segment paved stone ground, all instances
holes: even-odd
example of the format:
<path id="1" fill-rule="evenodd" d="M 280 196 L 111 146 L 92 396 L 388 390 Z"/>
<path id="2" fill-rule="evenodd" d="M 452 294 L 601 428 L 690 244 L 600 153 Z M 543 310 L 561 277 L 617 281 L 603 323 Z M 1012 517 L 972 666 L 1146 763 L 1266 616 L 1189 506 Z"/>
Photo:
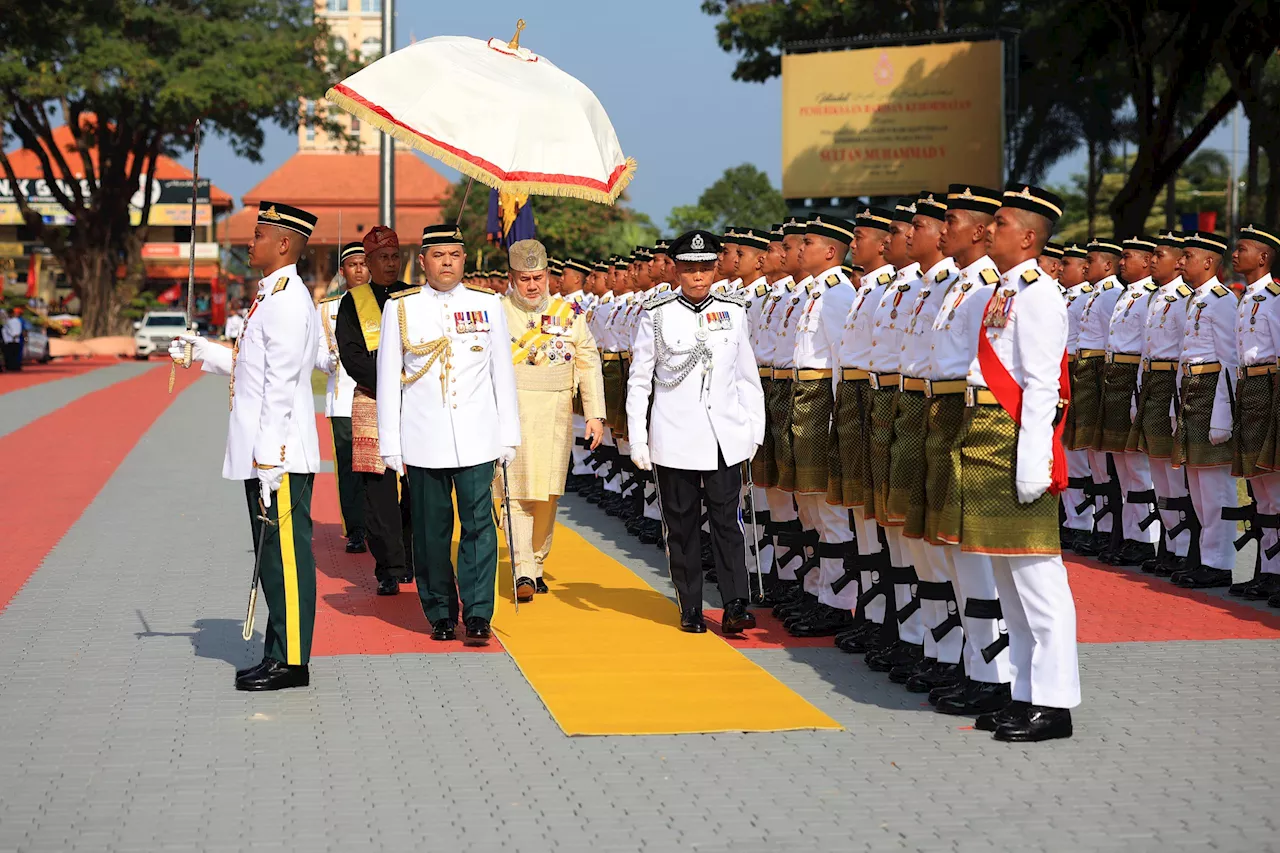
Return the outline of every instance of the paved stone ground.
<path id="1" fill-rule="evenodd" d="M 941 716 L 832 648 L 755 651 L 750 656 L 846 726 L 845 732 L 663 737 L 565 738 L 506 655 L 408 655 L 317 659 L 311 689 L 248 697 L 231 689 L 232 669 L 256 660 L 258 647 L 239 638 L 251 551 L 239 485 L 217 480 L 225 425 L 225 383 L 206 378 L 181 395 L 129 455 L 109 483 L 0 618 L 0 851 L 325 850 L 633 851 L 1000 850 L 1278 850 L 1275 803 L 1280 756 L 1272 746 L 1280 681 L 1280 643 L 1267 641 L 1082 646 L 1085 697 L 1074 740 L 1028 747 L 1004 746 Z M 621 541 L 601 544 L 662 589 L 657 550 Z M 609 535 L 616 523 L 588 507 L 573 508 L 577 527 Z"/>

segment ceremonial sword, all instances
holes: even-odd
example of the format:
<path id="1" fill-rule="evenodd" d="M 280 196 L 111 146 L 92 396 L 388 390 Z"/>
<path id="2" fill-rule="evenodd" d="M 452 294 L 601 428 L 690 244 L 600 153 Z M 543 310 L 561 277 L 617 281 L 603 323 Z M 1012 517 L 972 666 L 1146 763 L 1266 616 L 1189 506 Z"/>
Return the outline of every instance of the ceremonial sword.
<path id="1" fill-rule="evenodd" d="M 275 523 L 268 517 L 267 511 L 261 497 L 259 497 L 259 512 L 258 519 L 261 525 L 255 552 L 255 561 L 252 578 L 252 584 L 247 613 L 242 632 L 243 640 L 252 640 L 260 575 L 262 554 L 267 530 Z"/>
<path id="2" fill-rule="evenodd" d="M 748 511 L 750 515 L 753 544 L 752 550 L 756 568 L 758 599 L 755 604 L 763 604 L 764 598 L 763 579 L 759 556 L 760 540 L 756 517 L 756 507 L 754 495 L 754 485 L 750 470 L 751 460 L 747 460 L 743 464 L 746 475 Z"/>
<path id="3" fill-rule="evenodd" d="M 184 324 L 188 333 L 192 334 L 196 331 L 193 319 L 194 308 L 195 242 L 195 230 L 197 221 L 199 172 L 198 170 L 201 122 L 197 118 L 194 129 L 193 162 L 193 179 L 191 214 L 191 230 L 189 246 L 189 269 Z M 190 367 L 193 361 L 193 344 L 185 343 L 182 364 L 184 369 Z M 168 384 L 168 393 L 172 394 L 175 385 L 177 362 L 171 362 Z M 250 607 L 250 620 L 252 617 L 252 601 Z"/>

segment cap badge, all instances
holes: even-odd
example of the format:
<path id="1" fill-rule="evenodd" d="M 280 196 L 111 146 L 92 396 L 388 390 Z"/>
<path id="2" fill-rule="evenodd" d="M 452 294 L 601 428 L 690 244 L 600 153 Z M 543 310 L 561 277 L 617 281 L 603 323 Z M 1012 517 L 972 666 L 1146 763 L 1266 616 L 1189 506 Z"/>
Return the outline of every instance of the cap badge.
<path id="1" fill-rule="evenodd" d="M 970 187 L 966 187 L 959 197 L 965 199 L 972 199 L 973 195 Z"/>
<path id="2" fill-rule="evenodd" d="M 695 234 L 691 241 L 690 247 L 696 251 L 702 251 L 705 247 L 705 242 L 703 238 L 700 234 Z"/>
<path id="3" fill-rule="evenodd" d="M 1030 200 L 1035 200 L 1033 195 L 1031 194 L 1029 186 L 1024 186 L 1023 190 L 1015 195 Z"/>
<path id="4" fill-rule="evenodd" d="M 281 218 L 273 204 L 265 211 L 261 215 L 264 219 L 277 220 Z"/>

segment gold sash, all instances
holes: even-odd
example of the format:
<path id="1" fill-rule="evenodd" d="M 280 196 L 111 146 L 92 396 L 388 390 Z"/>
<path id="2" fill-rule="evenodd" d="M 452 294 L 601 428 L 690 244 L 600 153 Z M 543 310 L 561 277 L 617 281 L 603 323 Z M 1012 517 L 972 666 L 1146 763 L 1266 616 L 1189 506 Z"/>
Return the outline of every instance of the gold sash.
<path id="1" fill-rule="evenodd" d="M 380 341 L 381 311 L 378 307 L 376 297 L 370 285 L 366 284 L 353 288 L 349 292 L 353 299 L 356 309 L 367 351 L 372 352 L 378 349 Z"/>
<path id="2" fill-rule="evenodd" d="M 546 343 L 557 336 L 542 332 L 542 323 L 540 322 L 532 329 L 528 329 L 519 339 L 512 337 L 512 359 L 514 365 L 527 364 L 531 354 L 536 355 Z M 551 317 L 557 325 L 567 330 L 570 329 L 575 318 L 574 312 L 570 304 L 562 300 L 552 300 L 544 312 L 539 312 L 541 316 Z"/>

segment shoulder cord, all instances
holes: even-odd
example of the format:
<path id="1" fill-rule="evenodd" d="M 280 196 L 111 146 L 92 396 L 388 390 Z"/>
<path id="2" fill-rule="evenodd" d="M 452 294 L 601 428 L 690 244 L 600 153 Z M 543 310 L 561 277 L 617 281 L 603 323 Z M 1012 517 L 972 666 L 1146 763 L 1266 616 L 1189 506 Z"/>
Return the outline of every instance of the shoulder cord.
<path id="1" fill-rule="evenodd" d="M 668 346 L 662 333 L 662 311 L 653 311 L 655 352 L 661 364 L 675 374 L 674 378 L 667 380 L 661 379 L 655 370 L 654 379 L 655 383 L 664 388 L 673 388 L 681 384 L 699 363 L 703 365 L 704 380 L 712 359 L 712 352 L 705 341 L 699 339 L 691 349 L 678 350 Z M 678 364 L 672 364 L 672 357 L 686 356 L 685 360 Z"/>
<path id="2" fill-rule="evenodd" d="M 427 373 L 434 363 L 443 355 L 445 362 L 440 377 L 442 401 L 446 399 L 452 356 L 450 339 L 445 335 L 420 345 L 413 345 L 408 337 L 407 323 L 403 308 L 402 300 L 397 300 L 397 308 L 402 350 L 411 354 L 428 357 L 424 365 L 412 375 L 402 372 L 401 383 L 405 386 L 411 385 Z"/>

